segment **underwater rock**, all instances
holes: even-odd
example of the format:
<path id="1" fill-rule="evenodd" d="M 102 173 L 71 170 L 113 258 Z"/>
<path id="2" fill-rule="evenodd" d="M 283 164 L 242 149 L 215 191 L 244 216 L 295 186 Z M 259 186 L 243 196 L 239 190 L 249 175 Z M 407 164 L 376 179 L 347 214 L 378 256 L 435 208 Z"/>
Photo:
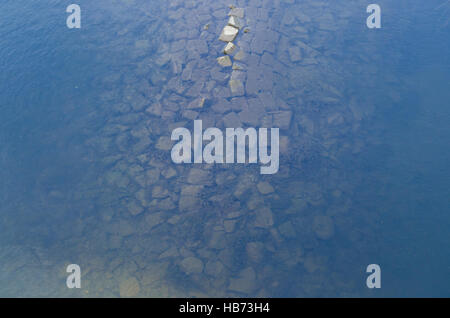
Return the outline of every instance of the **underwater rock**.
<path id="1" fill-rule="evenodd" d="M 267 182 L 259 182 L 257 185 L 257 187 L 258 191 L 262 194 L 269 194 L 274 192 L 274 188 Z"/>
<path id="2" fill-rule="evenodd" d="M 245 94 L 244 86 L 241 81 L 236 79 L 237 80 L 233 79 L 234 80 L 230 80 L 229 85 L 233 96 L 241 96 Z"/>
<path id="3" fill-rule="evenodd" d="M 159 201 L 157 204 L 157 207 L 162 210 L 171 210 L 175 208 L 176 207 L 171 198 L 169 197 L 168 197 L 164 199 Z"/>
<path id="4" fill-rule="evenodd" d="M 245 68 L 246 67 L 242 64 L 235 62 L 234 64 L 233 62 L 232 69 L 235 70 L 244 70 Z"/>
<path id="5" fill-rule="evenodd" d="M 177 171 L 174 169 L 170 167 L 168 169 L 164 170 L 161 174 L 167 179 L 169 179 L 177 175 Z"/>
<path id="6" fill-rule="evenodd" d="M 241 293 L 248 294 L 252 293 L 255 290 L 256 286 L 256 274 L 253 268 L 252 267 L 248 267 L 240 272 L 238 278 L 234 278 L 230 279 L 230 282 L 228 288 L 229 290 Z"/>
<path id="7" fill-rule="evenodd" d="M 229 25 L 238 29 L 241 29 L 242 28 L 242 24 L 240 20 L 236 17 L 235 16 L 231 16 L 228 21 L 228 25 Z"/>
<path id="8" fill-rule="evenodd" d="M 246 73 L 242 71 L 238 70 L 233 70 L 231 74 L 231 76 L 230 80 L 237 80 L 243 82 L 245 82 L 246 78 Z"/>
<path id="9" fill-rule="evenodd" d="M 264 207 L 257 210 L 254 222 L 254 226 L 257 227 L 261 228 L 265 228 L 267 229 L 273 226 L 273 224 L 274 224 L 272 211 L 268 207 Z"/>
<path id="10" fill-rule="evenodd" d="M 223 117 L 223 122 L 224 120 L 225 127 L 230 128 L 237 128 L 242 126 L 242 124 L 238 115 L 234 112 L 229 112 L 228 114 Z"/>
<path id="11" fill-rule="evenodd" d="M 245 53 L 242 49 L 234 55 L 234 59 L 238 61 L 242 61 L 245 57 Z"/>
<path id="12" fill-rule="evenodd" d="M 314 218 L 313 225 L 314 232 L 315 232 L 318 238 L 325 240 L 331 238 L 334 234 L 334 225 L 333 221 L 331 217 L 322 215 L 319 215 Z"/>
<path id="13" fill-rule="evenodd" d="M 292 116 L 292 112 L 290 111 L 281 111 L 277 113 L 274 113 L 273 116 L 273 125 L 281 129 L 285 129 L 287 130 L 289 128 Z"/>
<path id="14" fill-rule="evenodd" d="M 232 65 L 232 63 L 230 58 L 227 54 L 226 56 L 224 56 L 217 58 L 218 63 L 222 66 L 224 67 L 228 67 Z"/>
<path id="15" fill-rule="evenodd" d="M 201 189 L 202 191 L 203 186 L 197 185 L 187 185 L 182 187 L 181 193 L 179 201 L 179 207 L 180 211 L 188 211 L 198 209 L 201 204 L 200 198 L 199 197 Z"/>
<path id="16" fill-rule="evenodd" d="M 198 97 L 200 98 L 197 98 L 190 103 L 188 104 L 187 108 L 190 109 L 194 109 L 203 108 L 204 104 L 206 99 L 202 97 Z"/>
<path id="17" fill-rule="evenodd" d="M 205 270 L 206 274 L 211 275 L 209 276 L 217 277 L 221 276 L 225 269 L 225 266 L 219 261 L 215 261 L 209 260 L 211 261 L 208 261 L 205 267 Z"/>
<path id="18" fill-rule="evenodd" d="M 204 266 L 202 261 L 196 257 L 190 256 L 191 257 L 187 257 L 181 261 L 180 266 L 183 272 L 184 272 L 188 275 L 193 274 L 199 274 L 203 272 L 203 268 Z"/>
<path id="19" fill-rule="evenodd" d="M 219 231 L 214 231 L 211 236 L 208 246 L 213 249 L 222 249 L 226 247 L 226 241 L 225 232 L 221 230 Z"/>
<path id="20" fill-rule="evenodd" d="M 145 218 L 146 225 L 147 229 L 151 229 L 156 226 L 162 223 L 164 220 L 162 217 L 163 213 L 161 212 L 157 212 L 159 213 L 154 213 L 146 215 Z"/>
<path id="21" fill-rule="evenodd" d="M 297 62 L 301 60 L 301 52 L 299 47 L 292 47 L 290 48 L 289 49 L 289 55 L 292 63 L 293 62 Z"/>
<path id="22" fill-rule="evenodd" d="M 244 9 L 242 8 L 232 8 L 228 14 L 228 16 L 232 16 L 237 17 L 242 19 L 243 17 L 244 19 Z"/>
<path id="23" fill-rule="evenodd" d="M 237 223 L 237 220 L 225 220 L 223 224 L 224 226 L 225 232 L 229 233 L 233 232 Z"/>
<path id="24" fill-rule="evenodd" d="M 220 40 L 224 42 L 232 42 L 236 37 L 239 31 L 237 28 L 228 25 L 224 27 L 220 36 L 219 39 Z"/>
<path id="25" fill-rule="evenodd" d="M 143 209 L 137 202 L 133 201 L 128 204 L 128 209 L 131 214 L 131 215 L 135 216 L 139 214 L 143 211 Z"/>
<path id="26" fill-rule="evenodd" d="M 221 83 L 225 82 L 229 76 L 229 75 L 223 72 L 221 72 L 221 68 L 217 66 L 218 67 L 213 67 L 210 71 L 210 75 L 213 80 L 218 82 Z"/>
<path id="27" fill-rule="evenodd" d="M 189 174 L 187 179 L 188 183 L 193 184 L 206 184 L 211 183 L 211 175 L 209 171 L 196 168 L 192 168 L 191 170 L 190 168 Z"/>
<path id="28" fill-rule="evenodd" d="M 134 297 L 139 294 L 140 290 L 140 286 L 139 283 L 136 278 L 133 277 L 121 282 L 119 286 L 120 297 Z"/>
<path id="29" fill-rule="evenodd" d="M 193 120 L 197 118 L 199 114 L 198 112 L 190 110 L 186 110 L 182 112 L 182 117 L 188 119 Z"/>
<path id="30" fill-rule="evenodd" d="M 171 149 L 172 149 L 173 141 L 167 136 L 161 136 L 158 140 L 158 141 L 155 147 L 160 150 L 167 151 Z"/>
<path id="31" fill-rule="evenodd" d="M 231 103 L 226 100 L 225 98 L 221 98 L 211 107 L 214 111 L 214 112 L 218 113 L 223 114 L 231 110 Z"/>
<path id="32" fill-rule="evenodd" d="M 289 238 L 294 238 L 296 235 L 295 229 L 290 221 L 287 221 L 279 226 L 278 229 L 279 233 L 283 236 Z"/>
<path id="33" fill-rule="evenodd" d="M 247 257 L 252 261 L 257 263 L 257 262 L 261 261 L 264 255 L 264 244 L 260 242 L 248 242 L 246 246 Z"/>
<path id="34" fill-rule="evenodd" d="M 152 191 L 152 197 L 155 198 L 164 198 L 168 196 L 168 190 L 160 186 L 154 186 L 154 187 Z"/>
<path id="35" fill-rule="evenodd" d="M 208 46 L 206 41 L 204 40 L 197 39 L 195 40 L 188 40 L 187 43 L 187 49 L 190 50 L 194 50 L 201 55 L 209 53 L 208 52 Z"/>

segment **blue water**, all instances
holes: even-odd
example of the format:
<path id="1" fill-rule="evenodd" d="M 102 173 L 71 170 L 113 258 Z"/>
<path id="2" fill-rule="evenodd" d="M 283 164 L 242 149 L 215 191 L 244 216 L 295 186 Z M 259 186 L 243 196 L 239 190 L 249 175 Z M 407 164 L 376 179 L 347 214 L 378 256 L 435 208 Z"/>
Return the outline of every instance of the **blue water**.
<path id="1" fill-rule="evenodd" d="M 445 0 L 378 1 L 382 11 L 382 29 L 367 29 L 366 1 L 236 1 L 235 6 L 244 8 L 246 33 L 241 30 L 235 42 L 246 54 L 243 60 L 245 93 L 230 107 L 225 105 L 232 99 L 228 85 L 231 68 L 223 69 L 216 62 L 224 45 L 218 38 L 227 21 L 229 1 L 78 1 L 82 11 L 82 29 L 67 29 L 66 1 L 52 0 L 41 2 L 2 0 L 0 12 L 0 297 L 229 297 L 236 296 L 261 297 L 450 297 L 450 164 L 450 111 L 448 105 L 450 98 L 450 3 Z M 245 127 L 278 126 L 277 114 L 290 111 L 290 120 L 281 126 L 280 171 L 273 175 L 261 175 L 256 165 L 174 165 L 164 142 L 176 126 L 192 127 L 191 115 L 221 129 L 235 113 Z M 73 263 L 80 265 L 82 289 L 66 288 L 66 266 Z M 381 269 L 381 289 L 370 289 L 366 285 L 366 266 L 377 263 Z M 193 115 L 183 111 L 198 96 L 205 97 L 205 105 Z M 261 108 L 251 108 L 250 124 L 239 112 L 254 101 Z M 298 47 L 301 56 L 295 60 L 288 49 Z M 155 105 L 161 105 L 161 112 L 154 112 Z"/>

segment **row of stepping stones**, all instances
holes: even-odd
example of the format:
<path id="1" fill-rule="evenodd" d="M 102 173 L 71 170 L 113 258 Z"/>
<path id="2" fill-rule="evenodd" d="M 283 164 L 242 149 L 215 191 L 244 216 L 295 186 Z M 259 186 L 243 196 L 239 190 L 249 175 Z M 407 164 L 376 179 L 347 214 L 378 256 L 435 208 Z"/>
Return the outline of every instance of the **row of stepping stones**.
<path id="1" fill-rule="evenodd" d="M 232 65 L 232 60 L 231 62 L 230 56 L 235 50 L 237 47 L 233 42 L 242 27 L 242 23 L 240 19 L 243 19 L 244 15 L 244 8 L 239 8 L 231 7 L 231 11 L 228 14 L 229 18 L 228 23 L 223 29 L 219 38 L 219 40 L 227 43 L 223 50 L 224 56 L 217 58 L 219 64 L 224 67 L 228 67 Z"/>

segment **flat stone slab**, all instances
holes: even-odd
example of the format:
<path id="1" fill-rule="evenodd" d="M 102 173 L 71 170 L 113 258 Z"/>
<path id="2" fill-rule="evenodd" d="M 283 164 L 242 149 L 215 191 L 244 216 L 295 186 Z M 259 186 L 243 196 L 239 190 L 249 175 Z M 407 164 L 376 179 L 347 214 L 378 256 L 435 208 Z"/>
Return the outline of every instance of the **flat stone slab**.
<path id="1" fill-rule="evenodd" d="M 241 49 L 234 57 L 235 60 L 242 61 L 245 57 L 245 52 Z"/>
<path id="2" fill-rule="evenodd" d="M 244 86 L 242 82 L 241 81 L 237 79 L 232 79 L 234 80 L 230 80 L 229 85 L 233 96 L 241 96 L 245 94 Z"/>
<path id="3" fill-rule="evenodd" d="M 234 27 L 238 29 L 241 29 L 242 27 L 242 23 L 239 18 L 235 17 L 236 16 L 231 16 L 228 21 L 228 25 Z"/>
<path id="4" fill-rule="evenodd" d="M 224 56 L 217 58 L 218 63 L 222 66 L 224 67 L 228 67 L 232 65 L 232 63 L 230 58 L 227 54 L 226 56 Z"/>
<path id="5" fill-rule="evenodd" d="M 224 27 L 220 36 L 219 39 L 220 40 L 224 42 L 232 42 L 236 37 L 239 31 L 237 28 L 228 25 Z"/>
<path id="6" fill-rule="evenodd" d="M 237 70 L 233 70 L 231 74 L 231 76 L 230 80 L 238 80 L 242 82 L 244 82 L 246 78 L 246 72 L 241 71 Z"/>
<path id="7" fill-rule="evenodd" d="M 230 16 L 234 16 L 242 19 L 244 16 L 244 9 L 242 8 L 232 8 L 230 12 L 227 14 Z"/>

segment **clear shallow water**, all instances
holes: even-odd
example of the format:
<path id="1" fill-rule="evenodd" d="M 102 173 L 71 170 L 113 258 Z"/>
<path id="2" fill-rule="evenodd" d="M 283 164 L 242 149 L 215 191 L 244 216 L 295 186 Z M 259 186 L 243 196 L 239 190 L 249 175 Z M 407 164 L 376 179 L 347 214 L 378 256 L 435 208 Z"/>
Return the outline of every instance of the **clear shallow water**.
<path id="1" fill-rule="evenodd" d="M 82 30 L 67 30 L 65 4 L 61 0 L 38 4 L 21 1 L 4 1 L 0 6 L 0 142 L 0 210 L 0 296 L 170 296 L 365 296 L 449 296 L 449 134 L 448 121 L 449 53 L 448 4 L 436 9 L 444 1 L 415 1 L 379 2 L 382 8 L 382 30 L 368 30 L 365 25 L 365 2 L 237 2 L 245 11 L 249 33 L 240 33 L 237 44 L 246 51 L 246 95 L 230 109 L 224 101 L 231 98 L 226 81 L 232 70 L 220 70 L 215 60 L 224 46 L 217 38 L 227 20 L 228 2 L 82 1 Z M 278 126 L 274 111 L 292 111 L 292 118 L 280 131 L 288 147 L 281 148 L 280 171 L 272 176 L 261 176 L 257 166 L 174 166 L 163 142 L 177 125 L 193 125 L 183 110 L 197 96 L 204 96 L 207 101 L 197 118 L 224 128 L 230 113 L 240 114 L 246 102 L 267 103 L 253 126 Z M 82 266 L 82 290 L 67 290 L 65 267 L 72 262 Z M 365 285 L 367 264 L 379 263 L 382 270 L 382 289 L 369 291 Z M 301 47 L 301 59 L 294 62 L 288 53 L 291 47 Z M 183 196 L 184 191 L 201 186 L 198 196 Z M 259 190 L 267 181 L 274 190 L 270 193 Z M 164 112 L 159 114 L 152 106 L 160 104 Z"/>

